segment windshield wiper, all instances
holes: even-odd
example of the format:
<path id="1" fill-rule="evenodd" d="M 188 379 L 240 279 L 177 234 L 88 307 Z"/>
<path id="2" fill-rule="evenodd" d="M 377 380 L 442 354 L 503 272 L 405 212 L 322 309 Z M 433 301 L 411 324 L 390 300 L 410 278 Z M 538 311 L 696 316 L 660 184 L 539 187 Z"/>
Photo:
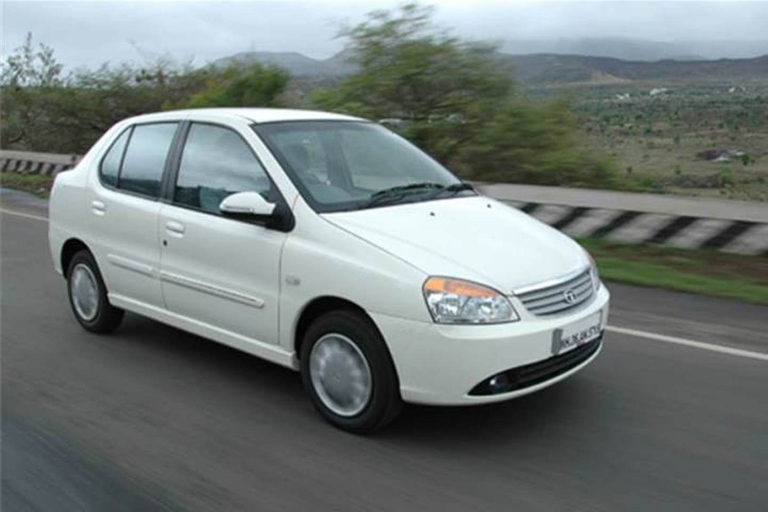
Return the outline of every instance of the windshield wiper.
<path id="1" fill-rule="evenodd" d="M 406 185 L 396 186 L 378 191 L 371 195 L 369 199 L 360 207 L 364 209 L 383 204 L 389 201 L 396 201 L 401 199 L 406 196 L 409 191 L 428 189 L 437 189 L 441 192 L 447 188 L 443 185 L 438 183 L 428 182 L 420 182 Z"/>
<path id="2" fill-rule="evenodd" d="M 470 191 L 476 192 L 473 186 L 467 183 L 463 182 L 458 182 L 460 183 L 455 183 L 437 190 L 431 195 L 427 199 L 434 199 L 447 193 L 451 195 L 458 195 L 460 192 L 469 190 Z"/>

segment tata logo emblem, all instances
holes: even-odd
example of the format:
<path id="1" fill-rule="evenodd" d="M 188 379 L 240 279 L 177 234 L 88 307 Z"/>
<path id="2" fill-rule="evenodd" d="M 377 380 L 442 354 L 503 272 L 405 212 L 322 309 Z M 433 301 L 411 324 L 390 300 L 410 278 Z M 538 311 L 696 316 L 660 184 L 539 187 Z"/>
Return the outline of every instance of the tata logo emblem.
<path id="1" fill-rule="evenodd" d="M 566 303 L 570 304 L 574 304 L 577 300 L 577 296 L 575 292 L 571 289 L 570 289 L 563 291 L 563 297 Z"/>

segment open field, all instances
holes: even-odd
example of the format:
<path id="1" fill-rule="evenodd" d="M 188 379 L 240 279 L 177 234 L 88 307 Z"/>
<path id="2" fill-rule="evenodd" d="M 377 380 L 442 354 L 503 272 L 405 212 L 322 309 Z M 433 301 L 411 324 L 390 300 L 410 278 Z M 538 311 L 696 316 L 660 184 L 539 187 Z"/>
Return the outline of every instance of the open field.
<path id="1" fill-rule="evenodd" d="M 652 192 L 764 201 L 768 201 L 768 82 L 736 82 L 732 83 L 680 83 L 666 84 L 661 82 L 588 84 L 533 90 L 536 96 L 566 95 L 571 101 L 587 146 L 614 159 L 628 188 Z"/>

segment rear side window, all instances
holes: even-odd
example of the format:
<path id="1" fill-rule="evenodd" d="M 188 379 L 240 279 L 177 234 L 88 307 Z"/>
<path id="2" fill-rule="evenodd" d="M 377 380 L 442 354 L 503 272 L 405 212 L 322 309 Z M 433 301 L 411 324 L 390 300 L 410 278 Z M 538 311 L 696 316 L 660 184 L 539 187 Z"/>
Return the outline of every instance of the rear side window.
<path id="1" fill-rule="evenodd" d="M 136 125 L 133 129 L 124 158 L 117 185 L 120 189 L 153 198 L 159 197 L 160 191 L 160 186 L 166 161 L 178 123 L 154 123 L 156 124 Z"/>
<path id="2" fill-rule="evenodd" d="M 101 181 L 106 185 L 116 188 L 121 162 L 129 136 L 131 130 L 129 129 L 123 132 L 113 144 L 103 159 L 100 168 Z"/>
<path id="3" fill-rule="evenodd" d="M 190 128 L 182 154 L 174 195 L 174 203 L 211 213 L 219 214 L 219 206 L 222 200 L 232 194 L 245 191 L 256 191 L 269 200 L 271 185 L 269 179 L 264 169 L 242 137 L 232 130 L 214 125 L 193 123 Z"/>

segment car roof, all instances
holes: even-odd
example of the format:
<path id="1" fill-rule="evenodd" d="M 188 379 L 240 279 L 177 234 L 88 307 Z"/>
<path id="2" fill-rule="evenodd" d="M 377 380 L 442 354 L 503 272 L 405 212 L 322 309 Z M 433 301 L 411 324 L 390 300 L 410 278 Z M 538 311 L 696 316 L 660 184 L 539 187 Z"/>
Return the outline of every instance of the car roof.
<path id="1" fill-rule="evenodd" d="M 130 122 L 153 121 L 187 119 L 194 120 L 197 116 L 209 119 L 213 116 L 223 119 L 245 119 L 257 123 L 265 123 L 285 121 L 301 121 L 334 120 L 359 121 L 363 119 L 344 115 L 319 111 L 275 108 L 202 108 L 200 109 L 192 109 L 171 111 L 141 115 L 131 118 Z"/>

